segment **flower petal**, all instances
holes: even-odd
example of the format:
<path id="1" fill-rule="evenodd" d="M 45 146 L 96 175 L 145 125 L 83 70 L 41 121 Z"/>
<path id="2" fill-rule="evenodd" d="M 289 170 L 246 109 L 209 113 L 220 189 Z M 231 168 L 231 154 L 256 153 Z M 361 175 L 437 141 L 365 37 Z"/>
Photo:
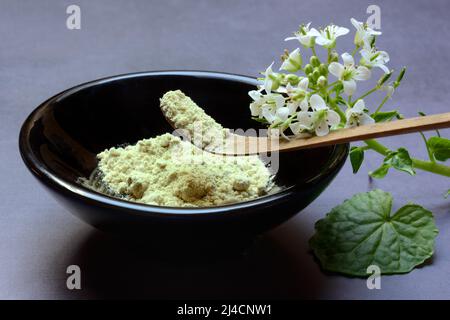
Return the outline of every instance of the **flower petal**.
<path id="1" fill-rule="evenodd" d="M 359 117 L 360 123 L 360 125 L 367 125 L 375 123 L 375 120 L 368 115 L 369 114 L 364 113 Z"/>
<path id="2" fill-rule="evenodd" d="M 269 78 L 267 77 L 264 82 L 264 90 L 265 90 L 267 94 L 270 94 L 271 93 L 271 89 L 273 84 L 273 81 Z"/>
<path id="3" fill-rule="evenodd" d="M 301 111 L 308 111 L 309 107 L 308 100 L 306 97 L 300 102 L 300 107 Z"/>
<path id="4" fill-rule="evenodd" d="M 390 71 L 388 67 L 387 67 L 383 64 L 376 64 L 376 66 L 382 69 L 385 73 L 389 73 Z"/>
<path id="5" fill-rule="evenodd" d="M 368 27 L 367 26 L 366 32 L 371 35 L 376 36 L 378 36 L 382 34 L 382 32 L 381 31 L 377 31 Z"/>
<path id="6" fill-rule="evenodd" d="M 248 95 L 255 101 L 259 100 L 262 96 L 261 92 L 260 92 L 256 90 L 252 90 L 248 92 Z"/>
<path id="7" fill-rule="evenodd" d="M 289 109 L 289 115 L 291 115 L 295 112 L 296 112 L 300 104 L 300 102 L 296 101 L 292 101 L 294 102 L 291 102 L 287 104 L 287 108 Z"/>
<path id="8" fill-rule="evenodd" d="M 282 107 L 276 110 L 276 117 L 283 121 L 286 121 L 288 117 L 290 112 L 288 107 Z"/>
<path id="9" fill-rule="evenodd" d="M 298 40 L 298 37 L 294 36 L 295 37 L 288 37 L 284 39 L 284 41 L 297 40 Z"/>
<path id="10" fill-rule="evenodd" d="M 317 44 L 322 46 L 326 46 L 332 43 L 332 41 L 324 37 L 320 36 L 318 37 L 317 37 L 315 41 L 316 41 Z"/>
<path id="11" fill-rule="evenodd" d="M 335 37 L 337 37 L 348 34 L 349 33 L 349 29 L 348 29 L 344 27 L 337 27 L 337 29 L 335 31 Z"/>
<path id="12" fill-rule="evenodd" d="M 326 121 L 328 125 L 333 126 L 337 125 L 339 124 L 341 119 L 340 118 L 339 114 L 333 110 L 328 110 L 327 114 L 327 118 Z"/>
<path id="13" fill-rule="evenodd" d="M 349 110 L 352 110 L 354 112 L 364 112 L 365 106 L 364 100 L 360 99 L 354 104 L 354 105 L 352 109 Z"/>
<path id="14" fill-rule="evenodd" d="M 304 91 L 306 91 L 308 89 L 309 83 L 309 79 L 307 78 L 303 78 L 300 82 L 298 86 L 298 87 Z"/>
<path id="15" fill-rule="evenodd" d="M 349 96 L 353 95 L 353 94 L 356 90 L 356 82 L 352 79 L 348 81 L 343 81 L 344 90 L 345 94 L 347 94 Z"/>
<path id="16" fill-rule="evenodd" d="M 379 61 L 381 63 L 385 64 L 389 62 L 390 58 L 388 53 L 384 51 L 378 51 L 379 56 L 378 54 L 377 61 Z"/>
<path id="17" fill-rule="evenodd" d="M 299 134 L 302 130 L 303 129 L 301 124 L 297 122 L 295 123 L 291 123 L 289 126 L 289 127 L 293 133 L 295 135 Z"/>
<path id="18" fill-rule="evenodd" d="M 274 60 L 267 68 L 265 71 L 265 75 L 267 79 L 269 75 L 273 74 L 273 72 L 272 68 L 274 64 Z"/>
<path id="19" fill-rule="evenodd" d="M 269 108 L 265 107 L 263 108 L 262 109 L 262 115 L 269 123 L 273 123 L 276 119 L 276 118 L 274 114 Z"/>
<path id="20" fill-rule="evenodd" d="M 317 29 L 313 28 L 311 28 L 308 33 L 309 36 L 320 37 L 321 35 L 321 34 Z"/>
<path id="21" fill-rule="evenodd" d="M 341 55 L 341 56 L 344 63 L 344 66 L 350 66 L 355 64 L 354 62 L 354 58 L 348 53 L 346 52 Z"/>
<path id="22" fill-rule="evenodd" d="M 363 59 L 367 61 L 370 61 L 371 56 L 370 52 L 372 52 L 368 49 L 365 48 L 361 50 L 360 49 L 360 53 Z"/>
<path id="23" fill-rule="evenodd" d="M 272 94 L 271 97 L 275 103 L 277 109 L 281 107 L 285 104 L 285 98 L 280 94 Z"/>
<path id="24" fill-rule="evenodd" d="M 344 71 L 344 66 L 341 64 L 337 62 L 332 62 L 329 66 L 328 68 L 329 72 L 335 76 L 335 77 L 340 78 L 342 75 Z"/>
<path id="25" fill-rule="evenodd" d="M 362 30 L 363 29 L 362 27 L 363 23 L 356 20 L 357 19 L 351 18 L 350 20 L 352 24 L 357 30 L 358 31 Z"/>
<path id="26" fill-rule="evenodd" d="M 354 79 L 360 81 L 364 80 L 368 80 L 371 76 L 371 72 L 367 67 L 363 66 L 358 66 L 358 69 L 357 67 L 353 76 Z"/>
<path id="27" fill-rule="evenodd" d="M 300 43 L 306 47 L 310 47 L 313 46 L 311 42 L 312 37 L 308 35 L 300 35 L 299 38 L 298 37 Z"/>
<path id="28" fill-rule="evenodd" d="M 329 133 L 329 129 L 328 125 L 325 120 L 321 120 L 317 125 L 315 129 L 315 132 L 317 136 L 324 136 L 328 134 Z"/>
<path id="29" fill-rule="evenodd" d="M 304 127 L 311 128 L 313 124 L 313 113 L 311 112 L 299 112 L 297 115 L 297 119 L 299 124 L 303 125 Z"/>
<path id="30" fill-rule="evenodd" d="M 310 98 L 310 104 L 313 109 L 316 110 L 326 109 L 327 107 L 325 102 L 322 97 L 317 94 L 313 94 Z"/>
<path id="31" fill-rule="evenodd" d="M 255 103 L 251 103 L 250 106 L 251 116 L 256 117 L 256 116 L 260 116 L 261 112 L 261 106 L 258 104 L 254 102 Z"/>

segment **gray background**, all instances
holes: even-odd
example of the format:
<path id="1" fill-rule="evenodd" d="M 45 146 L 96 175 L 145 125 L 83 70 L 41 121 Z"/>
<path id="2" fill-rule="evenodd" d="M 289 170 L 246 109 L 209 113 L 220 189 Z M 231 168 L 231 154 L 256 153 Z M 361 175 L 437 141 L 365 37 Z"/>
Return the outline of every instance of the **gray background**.
<path id="1" fill-rule="evenodd" d="M 178 69 L 214 70 L 255 76 L 280 55 L 284 47 L 294 49 L 294 43 L 286 43 L 282 40 L 296 29 L 299 23 L 311 21 L 317 26 L 332 22 L 352 28 L 348 18 L 365 19 L 368 4 L 378 4 L 382 11 L 382 36 L 377 44 L 391 54 L 391 68 L 409 67 L 407 77 L 387 108 L 399 107 L 406 116 L 414 116 L 419 109 L 428 113 L 447 112 L 450 99 L 449 52 L 450 21 L 448 17 L 450 1 L 338 1 L 334 0 L 294 1 L 74 1 L 36 1 L 0 0 L 0 7 L 0 227 L 0 298 L 36 298 L 63 299 L 121 297 L 158 298 L 232 297 L 271 298 L 346 298 L 379 299 L 406 298 L 450 298 L 450 228 L 449 201 L 441 196 L 450 187 L 448 178 L 420 172 L 414 177 L 392 171 L 386 180 L 370 182 L 365 173 L 379 165 L 381 157 L 370 153 L 359 174 L 353 175 L 348 163 L 330 187 L 311 205 L 300 214 L 264 237 L 245 256 L 219 262 L 181 264 L 158 260 L 146 251 L 109 238 L 73 217 L 55 202 L 37 183 L 21 162 L 17 146 L 19 127 L 27 115 L 40 103 L 53 94 L 80 83 L 109 75 L 147 70 Z M 365 281 L 322 272 L 308 249 L 307 242 L 313 232 L 314 222 L 322 217 L 333 207 L 357 192 L 369 190 L 376 187 L 394 193 L 396 209 L 408 201 L 414 201 L 433 211 L 440 230 L 432 262 L 406 275 L 382 277 L 382 290 L 367 290 Z M 83 290 L 76 292 L 65 289 L 65 269 L 70 264 L 79 264 L 83 271 Z M 417 134 L 385 140 L 392 147 L 408 146 L 419 158 L 427 156 Z M 79 4 L 82 10 L 82 30 L 70 31 L 65 28 L 66 8 L 69 4 Z"/>

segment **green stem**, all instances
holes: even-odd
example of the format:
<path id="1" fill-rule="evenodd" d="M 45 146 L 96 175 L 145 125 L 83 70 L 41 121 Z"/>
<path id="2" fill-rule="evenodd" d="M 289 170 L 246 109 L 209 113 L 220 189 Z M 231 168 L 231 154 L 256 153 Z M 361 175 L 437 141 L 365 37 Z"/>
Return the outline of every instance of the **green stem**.
<path id="1" fill-rule="evenodd" d="M 364 94 L 358 98 L 354 100 L 355 102 L 359 100 L 364 98 L 365 97 L 369 95 L 379 89 L 377 88 L 379 87 L 374 87 L 374 88 L 368 91 Z"/>
<path id="2" fill-rule="evenodd" d="M 436 160 L 434 158 L 433 154 L 430 149 L 426 138 L 424 134 L 421 132 L 418 133 L 421 135 L 421 136 L 425 144 L 429 158 L 431 162 L 436 162 Z"/>
<path id="3" fill-rule="evenodd" d="M 387 101 L 389 98 L 390 97 L 386 95 L 385 97 L 377 108 L 375 112 L 375 113 L 379 112 L 384 105 Z"/>
<path id="4" fill-rule="evenodd" d="M 435 162 L 421 160 L 419 159 L 412 158 L 412 160 L 414 168 L 418 168 L 419 169 L 437 174 L 443 175 L 449 177 L 450 177 L 450 166 L 446 166 Z"/>
<path id="5" fill-rule="evenodd" d="M 386 147 L 377 141 L 378 140 L 371 139 L 364 141 L 369 148 L 385 156 L 391 151 Z"/>
<path id="6" fill-rule="evenodd" d="M 317 56 L 316 51 L 314 47 L 311 47 L 311 51 L 312 50 L 314 56 Z"/>
<path id="7" fill-rule="evenodd" d="M 360 47 L 356 46 L 352 53 L 352 57 L 354 57 L 356 53 L 359 48 Z"/>
<path id="8" fill-rule="evenodd" d="M 324 89 L 327 89 L 339 83 L 341 81 L 338 80 L 333 82 L 332 83 L 327 85 Z"/>
<path id="9" fill-rule="evenodd" d="M 412 158 L 414 168 L 419 169 L 437 174 L 445 176 L 450 177 L 450 166 L 448 166 L 434 162 L 421 160 L 421 159 Z M 369 148 L 373 150 L 382 155 L 386 156 L 390 151 L 389 149 L 374 139 L 364 141 Z"/>

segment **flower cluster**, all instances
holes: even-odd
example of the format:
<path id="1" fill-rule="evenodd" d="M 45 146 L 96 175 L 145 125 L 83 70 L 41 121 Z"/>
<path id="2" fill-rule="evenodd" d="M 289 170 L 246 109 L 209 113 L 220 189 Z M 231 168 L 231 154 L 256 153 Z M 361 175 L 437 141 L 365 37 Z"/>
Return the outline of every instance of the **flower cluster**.
<path id="1" fill-rule="evenodd" d="M 312 28 L 310 23 L 300 26 L 298 31 L 291 37 L 284 39 L 298 41 L 305 50 L 311 50 L 309 61 L 305 64 L 301 49 L 297 48 L 291 52 L 285 51 L 282 57 L 282 63 L 279 71 L 274 71 L 274 62 L 264 72 L 257 90 L 253 90 L 248 93 L 253 101 L 250 105 L 251 114 L 254 119 L 267 124 L 271 128 L 277 128 L 281 135 L 286 137 L 285 133 L 288 129 L 293 135 L 313 135 L 322 136 L 326 135 L 332 130 L 374 123 L 377 119 L 384 118 L 376 115 L 387 100 L 392 96 L 394 88 L 398 85 L 404 73 L 404 69 L 394 83 L 387 84 L 392 73 L 386 65 L 389 61 L 389 55 L 384 51 L 379 51 L 375 45 L 375 40 L 382 33 L 372 29 L 366 24 L 352 18 L 351 23 L 355 29 L 354 43 L 355 47 L 351 53 L 347 52 L 339 55 L 336 50 L 336 42 L 339 37 L 347 35 L 351 30 L 331 24 L 321 29 Z M 358 81 L 365 81 L 370 79 L 375 68 L 382 69 L 382 75 L 373 88 L 355 99 Z M 375 112 L 370 115 L 363 98 L 378 90 L 385 92 L 385 98 Z M 316 46 L 323 47 L 326 51 L 322 58 L 316 53 Z"/>

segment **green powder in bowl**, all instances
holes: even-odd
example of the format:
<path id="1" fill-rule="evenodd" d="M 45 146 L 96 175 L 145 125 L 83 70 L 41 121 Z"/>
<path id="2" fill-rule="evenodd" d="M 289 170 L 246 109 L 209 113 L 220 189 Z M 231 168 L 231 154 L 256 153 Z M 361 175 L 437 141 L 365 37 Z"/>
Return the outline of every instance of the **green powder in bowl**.
<path id="1" fill-rule="evenodd" d="M 128 200 L 152 205 L 178 207 L 193 207 L 214 206 L 250 200 L 266 194 L 274 188 L 271 174 L 268 169 L 258 156 L 249 156 L 227 157 L 206 152 L 187 141 L 183 141 L 180 137 L 168 133 L 153 138 L 140 140 L 136 144 L 125 147 L 115 147 L 105 150 L 97 155 L 99 161 L 97 170 L 93 173 L 90 179 L 82 179 L 83 184 L 98 191 Z M 191 125 L 196 122 L 201 122 L 201 134 L 208 138 L 204 140 L 206 145 L 213 143 L 214 137 L 226 135 L 228 130 L 224 128 L 209 116 L 188 97 L 184 95 L 180 90 L 167 92 L 161 100 L 161 108 L 165 108 L 165 113 L 176 127 L 186 129 L 191 133 L 198 128 Z"/>

